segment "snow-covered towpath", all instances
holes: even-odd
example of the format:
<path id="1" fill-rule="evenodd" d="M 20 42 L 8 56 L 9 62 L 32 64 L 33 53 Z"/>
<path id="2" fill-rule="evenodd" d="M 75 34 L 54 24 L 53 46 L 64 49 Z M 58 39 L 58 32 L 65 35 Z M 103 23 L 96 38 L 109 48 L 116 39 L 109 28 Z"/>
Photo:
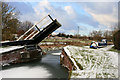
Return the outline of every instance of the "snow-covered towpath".
<path id="1" fill-rule="evenodd" d="M 116 52 L 109 51 L 109 49 L 110 49 L 114 46 L 112 45 L 102 48 L 95 49 L 91 49 L 87 46 L 81 47 L 71 46 L 67 46 L 63 49 L 68 49 L 66 50 L 67 52 L 65 53 L 69 53 L 72 59 L 72 56 L 78 64 L 79 62 L 83 68 L 83 70 L 78 70 L 80 69 L 73 71 L 72 72 L 71 78 L 118 78 L 118 53 Z"/>

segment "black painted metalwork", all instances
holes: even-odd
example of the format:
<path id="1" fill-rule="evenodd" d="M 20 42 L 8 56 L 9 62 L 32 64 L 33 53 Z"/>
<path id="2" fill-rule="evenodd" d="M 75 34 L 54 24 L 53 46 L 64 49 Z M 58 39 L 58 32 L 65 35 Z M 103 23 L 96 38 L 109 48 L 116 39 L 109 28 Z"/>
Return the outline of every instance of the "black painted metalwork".
<path id="1" fill-rule="evenodd" d="M 54 22 L 52 22 L 42 30 L 35 36 L 34 36 L 32 40 L 24 40 L 16 41 L 12 41 L 8 42 L 0 43 L 0 46 L 2 43 L 2 46 L 11 46 L 24 45 L 37 44 L 39 43 L 46 37 L 54 31 L 61 26 L 61 25 L 56 19 L 54 20 L 51 18 L 53 21 Z"/>
<path id="2" fill-rule="evenodd" d="M 40 30 L 37 26 L 36 24 L 35 26 L 38 30 L 39 32 Z"/>

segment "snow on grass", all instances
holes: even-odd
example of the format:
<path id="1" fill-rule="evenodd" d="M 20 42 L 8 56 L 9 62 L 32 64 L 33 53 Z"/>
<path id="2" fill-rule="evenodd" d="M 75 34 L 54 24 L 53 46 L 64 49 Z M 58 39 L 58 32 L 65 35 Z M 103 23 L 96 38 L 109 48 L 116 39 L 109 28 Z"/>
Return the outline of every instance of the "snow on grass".
<path id="1" fill-rule="evenodd" d="M 76 62 L 80 64 L 81 64 L 81 65 L 83 68 L 83 70 L 77 69 L 76 71 L 72 71 L 72 75 L 71 78 L 118 78 L 118 53 L 116 52 L 108 51 L 113 45 L 112 46 L 108 46 L 104 48 L 96 49 L 91 49 L 87 46 L 88 47 L 81 47 L 71 46 L 67 46 L 64 48 L 66 52 L 68 55 L 69 57 L 70 55 L 70 59 L 73 59 L 73 63 L 76 64 Z M 77 65 L 78 67 L 80 66 L 78 65 Z"/>
<path id="2" fill-rule="evenodd" d="M 42 48 L 43 52 L 45 52 L 55 50 L 59 50 L 63 48 L 64 47 L 53 47 L 49 48 Z"/>
<path id="3" fill-rule="evenodd" d="M 68 47 L 64 47 L 64 49 L 67 54 L 73 63 L 77 70 L 79 70 L 79 68 L 76 63 L 74 59 L 73 60 L 72 55 L 70 51 L 68 51 L 70 50 L 66 48 Z"/>

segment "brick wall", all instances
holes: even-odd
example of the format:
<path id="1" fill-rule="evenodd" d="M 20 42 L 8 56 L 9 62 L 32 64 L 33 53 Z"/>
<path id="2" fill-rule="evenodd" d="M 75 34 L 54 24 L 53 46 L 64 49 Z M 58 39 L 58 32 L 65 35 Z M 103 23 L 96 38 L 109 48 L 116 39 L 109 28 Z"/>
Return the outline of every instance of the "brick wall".
<path id="1" fill-rule="evenodd" d="M 65 51 L 64 50 L 63 48 L 61 55 L 60 56 L 60 60 L 61 64 L 65 67 L 70 71 L 73 70 L 74 66 L 72 62 L 69 58 Z"/>
<path id="2" fill-rule="evenodd" d="M 19 62 L 21 57 L 20 52 L 21 51 L 23 50 L 18 50 L 16 51 L 6 53 L 0 54 L 0 62 L 4 63 L 2 64 L 7 63 L 18 63 Z"/>

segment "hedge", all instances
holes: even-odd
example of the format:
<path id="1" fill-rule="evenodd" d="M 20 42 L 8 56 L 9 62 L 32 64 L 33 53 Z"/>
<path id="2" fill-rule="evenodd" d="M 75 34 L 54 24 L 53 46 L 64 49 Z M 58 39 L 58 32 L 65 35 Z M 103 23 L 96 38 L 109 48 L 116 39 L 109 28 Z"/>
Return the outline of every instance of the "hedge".
<path id="1" fill-rule="evenodd" d="M 119 30 L 113 34 L 113 42 L 116 49 L 120 50 L 120 30 Z"/>

